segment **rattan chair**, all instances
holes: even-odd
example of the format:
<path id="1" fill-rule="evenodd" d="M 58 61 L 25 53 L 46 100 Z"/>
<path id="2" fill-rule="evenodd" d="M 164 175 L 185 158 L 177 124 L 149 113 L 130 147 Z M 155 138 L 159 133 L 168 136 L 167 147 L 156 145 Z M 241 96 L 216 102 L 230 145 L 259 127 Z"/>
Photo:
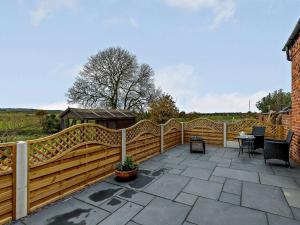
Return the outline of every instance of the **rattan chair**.
<path id="1" fill-rule="evenodd" d="M 265 140 L 264 147 L 265 145 L 264 152 L 264 156 L 265 164 L 267 159 L 277 159 L 285 161 L 290 167 L 289 157 L 289 153 L 290 145 L 291 144 L 294 133 L 290 130 L 289 129 L 288 134 L 286 140 Z"/>

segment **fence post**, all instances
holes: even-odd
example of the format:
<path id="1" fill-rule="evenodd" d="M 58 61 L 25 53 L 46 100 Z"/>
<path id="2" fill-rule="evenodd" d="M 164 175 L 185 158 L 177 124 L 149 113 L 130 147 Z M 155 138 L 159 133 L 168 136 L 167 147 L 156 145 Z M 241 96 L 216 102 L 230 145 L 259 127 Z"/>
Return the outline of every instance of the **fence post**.
<path id="1" fill-rule="evenodd" d="M 160 125 L 161 131 L 161 153 L 163 153 L 164 149 L 164 125 L 162 124 Z"/>
<path id="2" fill-rule="evenodd" d="M 122 154 L 121 152 L 122 161 L 123 163 L 126 159 L 126 129 L 122 129 Z"/>
<path id="3" fill-rule="evenodd" d="M 184 122 L 181 122 L 181 144 L 184 144 Z"/>
<path id="4" fill-rule="evenodd" d="M 28 197 L 27 199 L 28 189 L 28 149 L 27 142 L 22 141 L 18 141 L 20 142 L 17 142 L 16 153 L 16 180 L 15 178 L 16 184 L 16 207 L 15 211 L 16 219 L 18 219 L 27 216 L 27 205 Z"/>
<path id="5" fill-rule="evenodd" d="M 228 123 L 224 122 L 223 137 L 223 141 L 224 147 L 227 147 L 227 124 Z"/>

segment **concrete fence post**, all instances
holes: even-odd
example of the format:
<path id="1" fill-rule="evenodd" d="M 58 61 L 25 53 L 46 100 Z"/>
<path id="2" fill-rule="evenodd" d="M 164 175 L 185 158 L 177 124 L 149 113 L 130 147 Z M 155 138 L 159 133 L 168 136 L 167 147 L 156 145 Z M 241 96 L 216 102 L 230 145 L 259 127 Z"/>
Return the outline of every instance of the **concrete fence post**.
<path id="1" fill-rule="evenodd" d="M 184 144 L 184 122 L 181 122 L 181 144 Z"/>
<path id="2" fill-rule="evenodd" d="M 162 124 L 160 125 L 161 131 L 161 153 L 163 153 L 164 149 L 164 125 Z"/>
<path id="3" fill-rule="evenodd" d="M 224 148 L 225 147 L 227 147 L 227 124 L 228 123 L 224 122 L 223 137 Z"/>
<path id="4" fill-rule="evenodd" d="M 27 142 L 22 141 L 18 141 L 20 142 L 17 142 L 16 151 L 16 180 L 15 178 L 16 184 L 16 207 L 15 211 L 16 219 L 18 219 L 27 216 L 27 204 L 28 199 L 27 195 L 28 187 L 28 149 Z"/>
<path id="5" fill-rule="evenodd" d="M 122 150 L 121 155 L 122 161 L 123 163 L 126 159 L 126 129 L 122 129 L 122 143 L 121 141 L 122 145 Z"/>

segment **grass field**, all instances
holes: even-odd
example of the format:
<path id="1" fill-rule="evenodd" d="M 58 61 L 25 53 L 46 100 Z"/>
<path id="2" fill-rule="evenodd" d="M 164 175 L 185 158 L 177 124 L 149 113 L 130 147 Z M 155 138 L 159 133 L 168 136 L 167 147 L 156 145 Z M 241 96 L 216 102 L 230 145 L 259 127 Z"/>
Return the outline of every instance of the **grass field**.
<path id="1" fill-rule="evenodd" d="M 38 138 L 43 137 L 49 135 L 43 131 L 41 120 L 42 120 L 42 116 L 38 116 L 37 110 L 29 109 L 0 109 L 0 143 L 6 142 L 17 141 L 24 141 Z M 230 122 L 242 119 L 255 117 L 256 114 L 234 113 L 223 113 L 207 114 L 193 113 L 189 113 L 178 118 L 178 121 L 183 122 L 192 120 L 198 118 L 206 118 L 218 121 L 225 122 Z M 54 114 L 58 115 L 61 111 L 48 111 L 48 113 Z"/>

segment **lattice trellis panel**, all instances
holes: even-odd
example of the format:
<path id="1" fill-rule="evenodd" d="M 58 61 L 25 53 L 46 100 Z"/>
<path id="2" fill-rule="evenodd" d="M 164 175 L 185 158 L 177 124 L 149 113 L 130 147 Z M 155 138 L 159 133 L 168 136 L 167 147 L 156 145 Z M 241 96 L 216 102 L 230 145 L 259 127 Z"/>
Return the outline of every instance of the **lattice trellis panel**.
<path id="1" fill-rule="evenodd" d="M 229 134 L 233 134 L 237 135 L 238 133 L 242 131 L 251 132 L 254 125 L 255 126 L 262 126 L 266 127 L 266 137 L 281 138 L 283 138 L 283 133 L 284 129 L 283 126 L 270 124 L 271 123 L 265 123 L 261 121 L 253 119 L 247 119 L 245 120 L 241 120 L 234 123 L 229 123 L 227 126 L 227 131 Z"/>
<path id="2" fill-rule="evenodd" d="M 155 136 L 160 136 L 160 126 L 157 124 L 149 120 L 142 120 L 142 121 L 127 129 L 126 130 L 126 141 L 127 143 L 131 143 L 133 141 L 141 135 L 147 133 L 151 134 Z"/>
<path id="3" fill-rule="evenodd" d="M 12 171 L 13 156 L 14 150 L 16 147 L 16 143 L 6 143 L 4 144 L 0 144 L 0 175 L 8 173 Z"/>
<path id="4" fill-rule="evenodd" d="M 203 118 L 200 118 L 193 120 L 189 122 L 184 123 L 184 130 L 191 130 L 197 128 L 203 129 L 207 129 L 214 130 L 219 132 L 223 132 L 224 128 L 224 127 L 223 123 L 218 122 L 208 119 Z"/>
<path id="5" fill-rule="evenodd" d="M 29 146 L 29 162 L 31 166 L 36 165 L 61 156 L 67 152 L 71 151 L 76 148 L 85 144 L 93 143 L 97 143 L 113 147 L 120 146 L 121 144 L 121 130 L 112 130 L 96 124 L 81 124 L 69 128 L 63 131 L 51 136 L 45 138 L 34 140 L 28 142 Z"/>
<path id="6" fill-rule="evenodd" d="M 175 119 L 171 119 L 165 123 L 164 126 L 164 134 L 168 133 L 169 132 L 174 128 L 179 131 L 180 129 L 181 131 L 181 124 Z"/>

